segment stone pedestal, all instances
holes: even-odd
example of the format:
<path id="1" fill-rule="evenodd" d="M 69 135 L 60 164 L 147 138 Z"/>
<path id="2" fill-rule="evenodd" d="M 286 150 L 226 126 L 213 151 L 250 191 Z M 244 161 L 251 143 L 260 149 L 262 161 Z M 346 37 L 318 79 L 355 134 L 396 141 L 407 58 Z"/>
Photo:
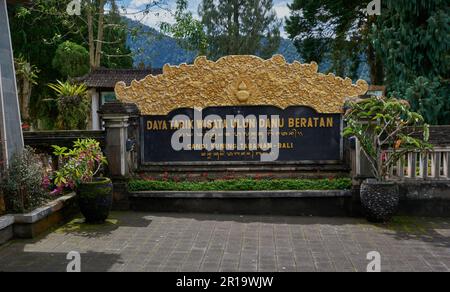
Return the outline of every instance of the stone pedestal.
<path id="1" fill-rule="evenodd" d="M 126 184 L 136 166 L 134 165 L 135 161 L 134 156 L 135 148 L 130 147 L 134 131 L 133 125 L 140 114 L 139 110 L 135 104 L 127 104 L 119 102 L 107 103 L 101 107 L 99 113 L 103 121 L 106 133 L 105 146 L 105 154 L 108 160 L 109 175 L 113 179 L 114 187 L 114 199 L 115 209 L 128 209 L 128 197 L 126 191 Z"/>

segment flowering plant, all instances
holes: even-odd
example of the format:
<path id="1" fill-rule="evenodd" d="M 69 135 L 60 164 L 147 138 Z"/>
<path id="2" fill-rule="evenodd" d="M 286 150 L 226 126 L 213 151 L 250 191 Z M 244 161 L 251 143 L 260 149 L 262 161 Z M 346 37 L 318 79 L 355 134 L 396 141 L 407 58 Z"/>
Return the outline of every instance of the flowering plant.
<path id="1" fill-rule="evenodd" d="M 62 168 L 55 172 L 54 184 L 56 185 L 56 189 L 51 194 L 60 194 L 65 188 L 74 189 L 81 183 L 88 183 L 93 181 L 94 177 L 98 175 L 103 166 L 107 164 L 106 158 L 101 150 L 100 143 L 93 139 L 84 139 L 82 140 L 77 140 L 74 144 L 74 149 L 69 149 L 65 147 L 53 146 L 55 150 L 54 153 L 64 164 Z"/>
<path id="2" fill-rule="evenodd" d="M 359 140 L 361 147 L 371 166 L 373 174 L 379 181 L 384 181 L 389 173 L 389 170 L 409 152 L 426 152 L 433 148 L 428 142 L 429 138 L 429 127 L 425 122 L 423 117 L 419 114 L 410 110 L 410 106 L 407 101 L 388 98 L 374 97 L 350 103 L 349 108 L 345 115 L 347 126 L 344 130 L 344 136 L 349 137 L 355 137 Z"/>

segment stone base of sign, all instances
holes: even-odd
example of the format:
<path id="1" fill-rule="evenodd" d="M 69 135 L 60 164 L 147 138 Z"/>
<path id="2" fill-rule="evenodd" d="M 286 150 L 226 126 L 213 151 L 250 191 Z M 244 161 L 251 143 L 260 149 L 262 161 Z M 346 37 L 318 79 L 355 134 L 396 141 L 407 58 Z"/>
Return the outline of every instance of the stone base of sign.
<path id="1" fill-rule="evenodd" d="M 141 166 L 137 174 L 142 178 L 159 180 L 157 179 L 174 178 L 189 181 L 200 181 L 206 179 L 221 179 L 258 178 L 309 178 L 313 179 L 343 177 L 348 177 L 350 171 L 345 165 L 337 163 L 321 164 L 301 164 L 259 165 L 254 165 L 245 163 L 236 163 L 232 166 L 228 165 L 221 166 L 216 164 L 204 165 L 153 166 Z"/>
<path id="2" fill-rule="evenodd" d="M 130 194 L 130 199 L 131 209 L 135 211 L 156 212 L 212 213 L 229 214 L 256 215 L 312 216 L 325 216 L 330 217 L 347 216 L 351 215 L 351 207 L 352 195 L 351 191 L 248 191 L 244 192 L 136 192 Z"/>
<path id="3" fill-rule="evenodd" d="M 60 198 L 50 203 L 46 206 L 35 210 L 27 214 L 20 214 L 12 215 L 14 218 L 14 225 L 13 229 L 15 238 L 34 238 L 47 231 L 52 228 L 67 222 L 76 214 L 79 212 L 76 201 L 76 196 L 74 193 Z"/>
<path id="4" fill-rule="evenodd" d="M 128 180 L 123 178 L 118 178 L 113 180 L 113 210 L 118 211 L 125 211 L 130 210 L 130 205 L 128 195 L 128 191 L 127 187 L 128 183 Z"/>

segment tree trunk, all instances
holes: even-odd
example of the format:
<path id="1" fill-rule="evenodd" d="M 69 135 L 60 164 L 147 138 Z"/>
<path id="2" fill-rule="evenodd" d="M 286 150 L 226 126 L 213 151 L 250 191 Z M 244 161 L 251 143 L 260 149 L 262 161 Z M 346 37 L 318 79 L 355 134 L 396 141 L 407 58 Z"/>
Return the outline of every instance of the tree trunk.
<path id="1" fill-rule="evenodd" d="M 369 42 L 367 51 L 367 55 L 368 63 L 370 68 L 370 72 L 371 84 L 374 85 L 384 85 L 384 67 L 381 59 L 374 48 L 372 44 Z"/>
<path id="2" fill-rule="evenodd" d="M 240 4 L 238 0 L 233 1 L 233 24 L 234 30 L 233 39 L 233 43 L 232 54 L 239 54 L 240 52 L 240 33 L 239 12 Z"/>
<path id="3" fill-rule="evenodd" d="M 102 50 L 102 46 L 104 37 L 104 16 L 105 12 L 104 8 L 105 4 L 105 0 L 100 0 L 99 3 L 99 9 L 98 28 L 96 44 L 95 64 L 95 68 L 96 68 L 100 67 L 101 63 Z"/>
<path id="4" fill-rule="evenodd" d="M 96 68 L 95 67 L 95 53 L 94 34 L 93 21 L 93 17 L 91 9 L 92 9 L 92 5 L 88 5 L 87 9 L 87 13 L 88 33 L 89 51 L 90 59 L 90 63 L 91 71 Z"/>

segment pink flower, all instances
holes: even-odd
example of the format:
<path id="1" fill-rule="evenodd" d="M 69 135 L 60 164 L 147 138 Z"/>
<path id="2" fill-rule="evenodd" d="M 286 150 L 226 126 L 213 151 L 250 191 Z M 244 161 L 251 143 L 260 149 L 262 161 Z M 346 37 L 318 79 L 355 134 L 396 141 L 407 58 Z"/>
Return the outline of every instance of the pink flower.
<path id="1" fill-rule="evenodd" d="M 388 155 L 386 151 L 384 151 L 381 156 L 381 158 L 382 162 L 386 162 L 388 158 Z"/>
<path id="2" fill-rule="evenodd" d="M 42 187 L 45 189 L 48 189 L 50 187 L 51 183 L 50 178 L 47 176 L 46 175 L 43 179 L 42 183 Z"/>
<path id="3" fill-rule="evenodd" d="M 52 196 L 57 196 L 63 193 L 63 189 L 64 190 L 63 186 L 59 186 L 49 194 Z"/>

